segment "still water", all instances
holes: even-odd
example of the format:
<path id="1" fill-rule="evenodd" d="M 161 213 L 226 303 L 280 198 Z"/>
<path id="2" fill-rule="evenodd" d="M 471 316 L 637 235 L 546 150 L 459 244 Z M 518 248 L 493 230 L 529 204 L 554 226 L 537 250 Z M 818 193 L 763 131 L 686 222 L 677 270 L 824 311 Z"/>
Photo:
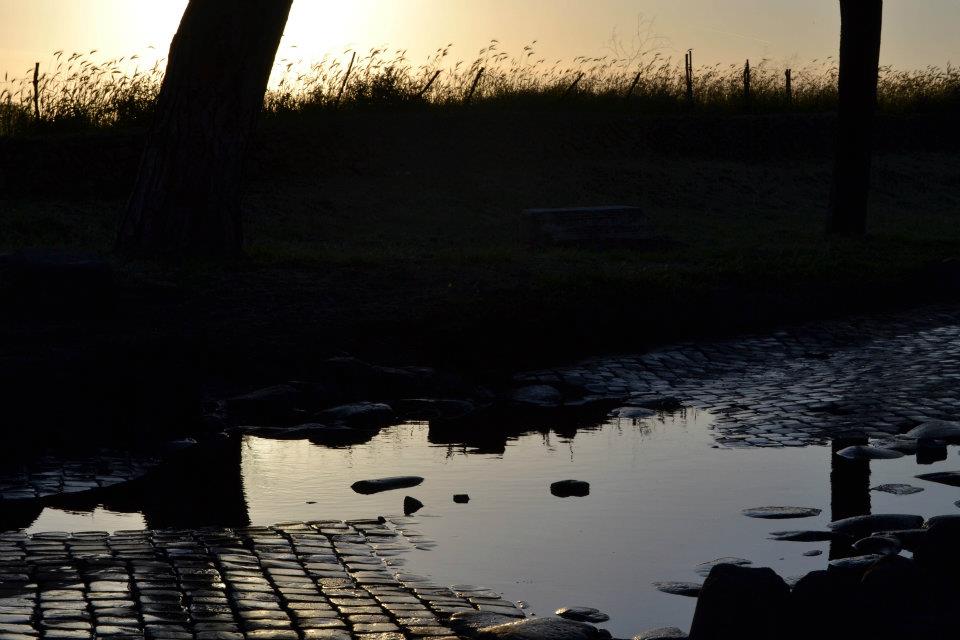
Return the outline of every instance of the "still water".
<path id="1" fill-rule="evenodd" d="M 106 505 L 87 505 L 84 511 L 46 508 L 28 528 L 30 532 L 131 529 L 145 527 L 262 524 L 321 519 L 349 519 L 401 513 L 405 494 L 420 499 L 426 506 L 411 519 L 395 518 L 405 530 L 419 531 L 424 542 L 404 556 L 404 571 L 427 575 L 443 585 L 469 583 L 501 591 L 507 599 L 529 602 L 529 611 L 543 616 L 564 605 L 596 606 L 613 617 L 605 626 L 617 637 L 628 637 L 646 628 L 667 625 L 688 628 L 696 601 L 660 593 L 650 585 L 656 581 L 702 581 L 695 566 L 719 557 L 742 557 L 789 577 L 827 566 L 829 543 L 786 543 L 766 539 L 772 530 L 824 527 L 834 511 L 857 505 L 879 512 L 910 512 L 927 516 L 955 512 L 960 490 L 913 479 L 917 473 L 956 468 L 956 448 L 951 448 L 947 460 L 920 468 L 913 457 L 864 463 L 854 477 L 835 475 L 831 494 L 831 451 L 827 446 L 790 449 L 716 449 L 709 414 L 691 412 L 637 421 L 615 421 L 574 431 L 541 429 L 474 444 L 441 444 L 448 440 L 428 424 L 407 424 L 385 429 L 368 442 L 343 449 L 318 446 L 305 441 L 277 441 L 248 437 L 198 464 L 186 464 L 134 495 Z M 368 496 L 356 495 L 349 486 L 357 480 L 396 475 L 419 475 L 427 479 L 420 487 Z M 741 509 L 768 505 L 810 506 L 825 510 L 819 518 L 784 521 L 753 520 L 742 516 Z M 589 497 L 561 499 L 550 494 L 549 484 L 569 477 L 592 483 Z M 910 483 L 926 490 L 908 497 L 867 491 L 883 483 Z M 470 504 L 454 504 L 453 494 L 469 493 Z M 804 557 L 811 550 L 823 550 L 822 556 Z"/>

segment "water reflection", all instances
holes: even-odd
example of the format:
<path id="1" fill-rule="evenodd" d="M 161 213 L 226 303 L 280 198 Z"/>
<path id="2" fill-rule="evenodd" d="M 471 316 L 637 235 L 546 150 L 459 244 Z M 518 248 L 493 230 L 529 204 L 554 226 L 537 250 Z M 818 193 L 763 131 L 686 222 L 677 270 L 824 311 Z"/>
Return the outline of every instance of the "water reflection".
<path id="1" fill-rule="evenodd" d="M 610 421 L 599 415 L 535 417 L 489 416 L 483 420 L 405 424 L 366 434 L 360 444 L 319 445 L 305 440 L 236 439 L 198 449 L 146 480 L 100 496 L 89 504 L 58 502 L 60 509 L 105 509 L 143 515 L 138 526 L 175 527 L 266 525 L 287 521 L 401 515 L 406 494 L 426 505 L 415 517 L 402 520 L 405 532 L 435 541 L 396 560 L 445 584 L 472 582 L 530 602 L 532 611 L 542 614 L 564 605 L 596 605 L 615 617 L 608 628 L 621 638 L 642 628 L 669 624 L 685 627 L 691 618 L 694 601 L 658 593 L 649 585 L 661 580 L 700 581 L 694 567 L 717 557 L 744 557 L 791 577 L 824 568 L 827 558 L 803 555 L 817 549 L 838 558 L 851 552 L 845 547 L 823 543 L 787 543 L 768 540 L 769 532 L 779 528 L 821 529 L 832 519 L 872 512 L 911 512 L 934 516 L 954 509 L 955 489 L 938 485 L 912 497 L 870 493 L 871 483 L 911 483 L 920 471 L 914 458 L 868 462 L 845 460 L 834 453 L 857 442 L 845 440 L 828 447 L 777 449 L 717 449 L 710 415 L 694 411 L 637 421 Z M 766 505 L 830 507 L 822 516 L 785 525 L 741 517 L 741 509 Z M 386 476 L 423 476 L 426 482 L 413 488 L 367 496 L 358 495 L 349 488 L 355 481 Z M 90 521 L 64 511 L 47 510 L 34 528 L 73 530 L 89 528 Z M 588 498 L 564 499 L 551 496 L 550 484 L 565 479 L 584 480 L 592 485 Z M 5 528 L 27 528 L 38 516 L 36 508 L 3 513 Z M 455 502 L 454 495 L 470 494 L 470 503 Z"/>

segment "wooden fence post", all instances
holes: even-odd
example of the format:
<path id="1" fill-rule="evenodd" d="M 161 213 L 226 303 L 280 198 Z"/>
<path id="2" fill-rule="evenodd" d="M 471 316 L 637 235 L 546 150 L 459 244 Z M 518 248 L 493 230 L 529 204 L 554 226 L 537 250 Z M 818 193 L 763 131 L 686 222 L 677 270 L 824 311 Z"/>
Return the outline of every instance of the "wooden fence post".
<path id="1" fill-rule="evenodd" d="M 35 119 L 38 123 L 41 118 L 41 114 L 39 100 L 39 77 L 40 63 L 36 61 L 33 78 L 33 98 Z"/>
<path id="2" fill-rule="evenodd" d="M 691 48 L 685 56 L 685 70 L 686 92 L 686 99 L 688 103 L 692 105 L 694 98 L 693 75 L 693 51 Z"/>
<path id="3" fill-rule="evenodd" d="M 625 99 L 628 100 L 631 98 L 636 88 L 637 87 L 642 76 L 642 71 L 638 72 L 631 85 L 625 96 Z"/>
<path id="4" fill-rule="evenodd" d="M 342 98 L 355 62 L 357 53 L 354 51 L 352 55 L 351 60 L 346 71 L 344 78 L 337 96 L 335 101 L 335 105 L 339 106 Z"/>
<path id="5" fill-rule="evenodd" d="M 785 72 L 786 90 L 786 99 L 788 104 L 792 104 L 793 98 L 792 75 L 792 70 L 788 68 Z"/>
<path id="6" fill-rule="evenodd" d="M 416 98 L 423 98 L 430 89 L 441 73 L 441 70 L 437 70 L 430 79 L 427 83 L 418 93 Z"/>
<path id="7" fill-rule="evenodd" d="M 751 69 L 749 60 L 747 60 L 744 67 L 743 76 L 743 90 L 744 102 L 749 105 L 751 98 Z"/>
<path id="8" fill-rule="evenodd" d="M 570 86 L 569 86 L 561 97 L 561 101 L 566 99 L 577 87 L 580 82 L 584 76 L 584 72 L 580 72 L 576 78 Z"/>
<path id="9" fill-rule="evenodd" d="M 485 70 L 482 66 L 478 71 L 471 86 L 467 95 L 465 98 L 465 104 L 469 104 L 471 101 L 477 89 Z"/>

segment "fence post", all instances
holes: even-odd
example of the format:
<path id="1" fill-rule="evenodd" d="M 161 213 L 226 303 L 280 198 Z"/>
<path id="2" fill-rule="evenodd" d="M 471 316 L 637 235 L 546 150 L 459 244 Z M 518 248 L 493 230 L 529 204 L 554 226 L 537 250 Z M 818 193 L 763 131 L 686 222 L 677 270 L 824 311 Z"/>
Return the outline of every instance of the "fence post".
<path id="1" fill-rule="evenodd" d="M 335 106 L 339 106 L 342 98 L 355 62 L 357 53 L 354 51 L 347 69 L 342 83 L 335 102 Z"/>
<path id="2" fill-rule="evenodd" d="M 441 70 L 437 70 L 431 78 L 427 83 L 418 93 L 416 98 L 423 98 L 430 89 L 441 73 Z"/>
<path id="3" fill-rule="evenodd" d="M 638 72 L 630 87 L 625 96 L 625 100 L 629 100 L 632 96 L 636 88 L 637 87 L 642 76 L 642 71 Z"/>
<path id="4" fill-rule="evenodd" d="M 693 76 L 693 50 L 689 49 L 685 56 L 685 71 L 686 93 L 686 99 L 688 104 L 692 105 L 694 99 Z"/>
<path id="5" fill-rule="evenodd" d="M 39 123 L 41 116 L 39 98 L 39 75 L 40 63 L 36 61 L 35 65 L 33 79 L 33 97 L 35 120 Z"/>
<path id="6" fill-rule="evenodd" d="M 469 104 L 471 101 L 475 93 L 483 74 L 485 70 L 482 66 L 476 75 L 467 95 L 465 98 L 465 104 Z"/>
<path id="7" fill-rule="evenodd" d="M 751 98 L 751 69 L 749 60 L 747 60 L 744 67 L 743 76 L 743 80 L 744 102 L 749 105 Z"/>
<path id="8" fill-rule="evenodd" d="M 788 68 L 785 72 L 786 90 L 786 99 L 788 104 L 792 104 L 793 99 L 792 76 L 792 70 Z"/>
<path id="9" fill-rule="evenodd" d="M 584 72 L 580 72 L 576 78 L 570 86 L 569 86 L 561 97 L 561 101 L 566 99 L 577 87 L 580 82 L 584 76 Z"/>

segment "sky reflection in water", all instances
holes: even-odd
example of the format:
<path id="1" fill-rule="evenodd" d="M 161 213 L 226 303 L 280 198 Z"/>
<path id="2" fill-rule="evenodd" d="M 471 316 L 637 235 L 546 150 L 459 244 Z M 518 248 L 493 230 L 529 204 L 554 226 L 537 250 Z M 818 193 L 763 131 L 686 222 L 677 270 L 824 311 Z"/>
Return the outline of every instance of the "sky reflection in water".
<path id="1" fill-rule="evenodd" d="M 567 605 L 596 606 L 613 616 L 607 627 L 620 638 L 652 626 L 674 625 L 688 628 L 695 600 L 658 593 L 650 584 L 658 580 L 701 581 L 693 570 L 700 563 L 724 556 L 744 557 L 788 577 L 825 567 L 829 556 L 827 543 L 783 543 L 766 539 L 771 530 L 823 527 L 831 518 L 830 448 L 715 450 L 708 414 L 692 412 L 650 420 L 613 422 L 569 436 L 536 432 L 510 438 L 503 453 L 480 453 L 463 445 L 432 445 L 428 424 L 412 424 L 386 429 L 368 443 L 336 450 L 300 441 L 272 441 L 250 437 L 209 472 L 224 480 L 215 486 L 191 477 L 188 464 L 176 474 L 182 486 L 164 489 L 137 513 L 125 515 L 99 509 L 90 515 L 46 509 L 29 531 L 113 529 L 204 524 L 243 524 L 245 510 L 254 525 L 318 519 L 349 519 L 402 513 L 403 496 L 412 495 L 427 505 L 408 525 L 436 543 L 427 550 L 415 550 L 404 556 L 407 571 L 429 575 L 441 584 L 469 583 L 501 591 L 508 599 L 528 601 L 532 611 L 542 615 Z M 865 505 L 868 499 L 874 512 L 912 512 L 927 516 L 954 512 L 959 490 L 913 479 L 917 473 L 956 468 L 956 451 L 952 448 L 946 461 L 919 468 L 914 458 L 874 462 L 870 479 L 861 473 L 837 488 L 846 503 Z M 751 520 L 740 515 L 741 509 L 767 505 L 811 506 L 825 509 L 821 518 L 788 521 Z M 349 489 L 356 480 L 395 475 L 422 475 L 427 481 L 415 488 L 362 497 Z M 591 482 L 590 497 L 563 499 L 550 495 L 549 484 L 569 477 Z M 904 482 L 926 489 L 912 497 L 863 492 L 868 486 Z M 470 504 L 454 504 L 453 494 L 469 493 Z M 156 512 L 157 501 L 177 505 L 172 511 Z M 804 551 L 823 549 L 823 556 L 805 558 Z M 236 471 L 236 460 L 241 459 L 242 478 Z M 135 498 L 123 509 L 137 509 Z M 191 491 L 205 494 L 183 499 Z"/>

